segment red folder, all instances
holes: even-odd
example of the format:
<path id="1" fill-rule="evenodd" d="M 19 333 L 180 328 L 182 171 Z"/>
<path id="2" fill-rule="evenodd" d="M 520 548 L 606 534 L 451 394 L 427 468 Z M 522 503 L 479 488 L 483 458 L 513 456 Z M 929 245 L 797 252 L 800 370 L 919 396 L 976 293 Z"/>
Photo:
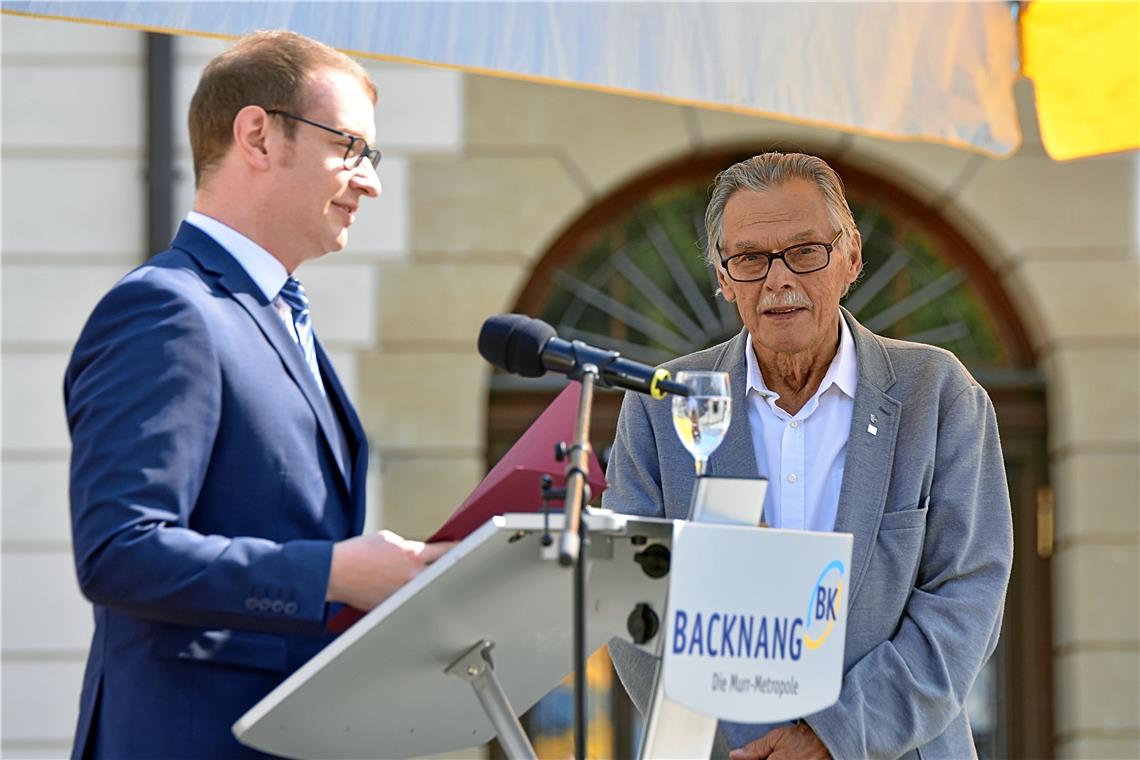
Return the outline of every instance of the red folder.
<path id="1" fill-rule="evenodd" d="M 447 521 L 429 538 L 428 542 L 460 540 L 494 516 L 508 512 L 529 512 L 541 509 L 540 478 L 543 474 L 551 475 L 555 488 L 563 488 L 566 463 L 555 460 L 555 446 L 560 442 L 571 443 L 575 430 L 580 383 L 572 382 L 554 400 L 492 469 Z M 606 485 L 601 466 L 592 450 L 589 454 L 589 482 L 592 498 L 601 494 Z"/>
<path id="2" fill-rule="evenodd" d="M 555 488 L 564 488 L 566 463 L 555 460 L 555 446 L 561 442 L 570 443 L 575 432 L 580 384 L 572 381 L 543 412 L 448 519 L 427 541 L 432 542 L 461 540 L 492 517 L 509 512 L 532 512 L 541 509 L 540 477 L 544 474 L 551 475 Z M 352 607 L 346 607 L 328 622 L 327 631 L 339 634 L 362 617 L 364 613 Z M 591 498 L 599 496 L 607 486 L 601 466 L 592 449 L 589 454 L 589 482 Z"/>

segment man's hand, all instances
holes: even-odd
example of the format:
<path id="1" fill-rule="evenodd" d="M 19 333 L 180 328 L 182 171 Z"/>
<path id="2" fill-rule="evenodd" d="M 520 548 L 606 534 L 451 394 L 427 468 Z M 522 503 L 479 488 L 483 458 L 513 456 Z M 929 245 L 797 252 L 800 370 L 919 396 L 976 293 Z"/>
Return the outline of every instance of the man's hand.
<path id="1" fill-rule="evenodd" d="M 429 544 L 407 540 L 389 531 L 381 531 L 375 534 L 355 537 L 334 544 L 327 595 L 327 601 L 343 602 L 364 611 L 372 609 L 452 547 L 455 542 L 444 542 Z"/>
<path id="2" fill-rule="evenodd" d="M 762 760 L 767 757 L 773 760 L 831 760 L 831 754 L 808 724 L 802 722 L 793 725 L 776 728 L 742 748 L 730 751 L 730 760 Z"/>

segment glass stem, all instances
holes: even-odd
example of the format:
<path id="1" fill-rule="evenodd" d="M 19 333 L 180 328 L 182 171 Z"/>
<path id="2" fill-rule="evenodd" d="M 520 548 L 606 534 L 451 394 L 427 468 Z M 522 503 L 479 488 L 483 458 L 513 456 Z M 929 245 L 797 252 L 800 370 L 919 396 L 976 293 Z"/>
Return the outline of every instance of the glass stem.
<path id="1" fill-rule="evenodd" d="M 697 457 L 695 459 L 695 463 L 696 477 L 704 477 L 707 466 L 707 458 Z"/>

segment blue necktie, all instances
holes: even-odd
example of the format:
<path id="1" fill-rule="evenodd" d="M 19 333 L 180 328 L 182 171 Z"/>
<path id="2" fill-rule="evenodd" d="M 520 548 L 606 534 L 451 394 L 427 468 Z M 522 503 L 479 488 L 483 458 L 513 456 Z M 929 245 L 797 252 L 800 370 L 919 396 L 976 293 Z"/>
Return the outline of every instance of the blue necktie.
<path id="1" fill-rule="evenodd" d="M 319 369 L 315 352 L 315 345 L 313 337 L 309 302 L 304 289 L 300 281 L 293 277 L 289 277 L 280 291 L 279 295 L 283 302 L 291 309 L 293 322 L 296 332 L 297 341 L 305 360 L 323 394 L 324 388 Z"/>

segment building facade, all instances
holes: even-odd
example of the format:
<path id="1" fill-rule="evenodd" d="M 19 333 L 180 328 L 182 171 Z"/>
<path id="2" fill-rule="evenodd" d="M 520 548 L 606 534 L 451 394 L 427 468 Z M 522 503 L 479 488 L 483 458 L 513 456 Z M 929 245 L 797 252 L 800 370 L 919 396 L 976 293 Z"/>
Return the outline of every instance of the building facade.
<path id="1" fill-rule="evenodd" d="M 1135 152 L 1065 163 L 1048 159 L 1037 136 L 1029 87 L 1019 89 L 1024 144 L 1011 159 L 995 160 L 948 147 L 890 140 L 610 95 L 364 60 L 380 86 L 377 120 L 383 196 L 362 209 L 347 250 L 304 267 L 315 323 L 360 410 L 372 447 L 369 523 L 413 536 L 428 536 L 479 481 L 502 438 L 525 423 L 538 396 L 493 375 L 474 349 L 479 327 L 488 315 L 520 308 L 640 349 L 668 350 L 668 340 L 649 340 L 621 314 L 591 321 L 585 309 L 626 300 L 612 280 L 589 281 L 599 266 L 612 266 L 635 222 L 644 230 L 651 197 L 673 209 L 733 158 L 773 148 L 814 152 L 834 162 L 856 192 L 865 238 L 875 218 L 889 220 L 880 269 L 899 245 L 927 246 L 946 271 L 903 283 L 884 274 L 880 298 L 946 305 L 941 296 L 959 284 L 992 332 L 986 384 L 998 405 L 1015 498 L 1017 568 L 1007 614 L 1001 668 L 991 674 L 995 751 L 1024 756 L 1134 757 L 1140 754 L 1140 375 L 1140 163 Z M 0 15 L 2 94 L 2 523 L 2 745 L 5 757 L 54 757 L 68 752 L 91 625 L 90 607 L 78 594 L 70 552 L 67 504 L 68 440 L 62 405 L 62 375 L 72 345 L 94 303 L 112 283 L 147 257 L 147 46 L 142 32 Z M 184 113 L 200 70 L 224 43 L 181 36 L 174 42 L 175 207 L 178 217 L 190 208 L 193 189 Z M 948 340 L 960 319 L 948 317 L 935 337 Z M 717 321 L 722 314 L 705 285 L 699 290 Z M 945 274 L 943 294 L 922 289 Z M 690 288 L 673 275 L 658 287 Z M 688 306 L 700 326 L 702 307 Z"/>

